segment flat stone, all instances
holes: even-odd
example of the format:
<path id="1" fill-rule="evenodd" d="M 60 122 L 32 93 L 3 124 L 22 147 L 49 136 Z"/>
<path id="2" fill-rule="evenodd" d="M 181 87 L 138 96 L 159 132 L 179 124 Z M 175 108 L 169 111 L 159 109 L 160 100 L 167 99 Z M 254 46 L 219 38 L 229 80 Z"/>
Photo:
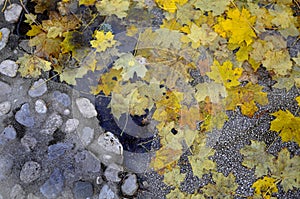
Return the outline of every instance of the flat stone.
<path id="1" fill-rule="evenodd" d="M 45 100 L 39 99 L 35 102 L 35 110 L 37 113 L 44 114 L 47 112 L 47 107 L 45 102 L 43 101 Z"/>
<path id="2" fill-rule="evenodd" d="M 106 169 L 104 173 L 105 178 L 106 176 L 107 181 L 112 182 L 119 182 L 121 181 L 121 177 L 120 179 L 118 175 L 122 170 L 123 172 L 123 168 L 120 166 L 114 163 L 113 163 L 109 165 Z"/>
<path id="3" fill-rule="evenodd" d="M 73 146 L 73 144 L 67 143 L 59 143 L 51 145 L 48 148 L 48 158 L 51 160 L 55 159 L 63 155 L 66 151 L 71 149 Z"/>
<path id="4" fill-rule="evenodd" d="M 71 100 L 69 96 L 65 93 L 61 93 L 60 91 L 54 91 L 53 93 L 53 97 L 55 100 L 56 101 L 66 107 L 70 106 L 71 104 Z"/>
<path id="5" fill-rule="evenodd" d="M 36 137 L 35 139 L 34 137 L 27 135 L 25 135 L 21 140 L 21 144 L 25 147 L 26 151 L 30 152 L 30 151 L 34 149 L 37 143 Z"/>
<path id="6" fill-rule="evenodd" d="M 15 77 L 17 73 L 18 68 L 19 68 L 18 64 L 15 63 L 17 62 L 10 60 L 3 60 L 5 61 L 1 62 L 0 67 L 0 73 L 1 73 L 7 76 L 11 77 Z"/>
<path id="7" fill-rule="evenodd" d="M 8 94 L 11 93 L 12 89 L 10 85 L 4 82 L 0 81 L 0 96 L 3 96 Z"/>
<path id="8" fill-rule="evenodd" d="M 121 190 L 124 195 L 128 195 L 130 196 L 135 195 L 133 194 L 137 191 L 138 187 L 137 183 L 137 179 L 136 175 L 132 174 L 130 174 L 126 176 L 124 181 L 121 187 Z"/>
<path id="9" fill-rule="evenodd" d="M 40 192 L 48 199 L 53 199 L 58 197 L 62 191 L 64 186 L 64 177 L 61 171 L 57 168 L 55 168 L 50 177 L 40 188 Z"/>
<path id="10" fill-rule="evenodd" d="M 76 119 L 68 119 L 66 122 L 65 127 L 65 131 L 66 133 L 70 133 L 74 132 L 77 128 L 79 124 L 79 120 L 75 118 Z"/>
<path id="11" fill-rule="evenodd" d="M 73 187 L 73 192 L 75 199 L 85 199 L 93 196 L 93 186 L 90 182 L 86 182 L 78 181 L 77 183 L 76 181 L 74 188 Z"/>
<path id="12" fill-rule="evenodd" d="M 97 111 L 95 110 L 95 106 L 91 103 L 89 99 L 85 98 L 77 98 L 76 101 L 77 106 L 80 112 L 83 116 L 83 117 L 87 118 L 91 118 L 97 116 Z"/>
<path id="13" fill-rule="evenodd" d="M 62 117 L 58 114 L 54 112 L 55 113 L 52 113 L 46 121 L 45 126 L 44 124 L 42 131 L 41 129 L 41 133 L 46 133 L 44 134 L 52 135 L 63 123 Z"/>
<path id="14" fill-rule="evenodd" d="M 6 127 L 3 131 L 1 135 L 1 137 L 2 137 L 8 140 L 14 140 L 16 138 L 17 134 L 16 130 L 15 129 L 12 125 L 10 125 Z"/>
<path id="15" fill-rule="evenodd" d="M 47 87 L 46 83 L 44 79 L 39 79 L 38 81 L 34 82 L 30 89 L 29 88 L 28 94 L 29 96 L 34 97 L 38 97 L 42 96 L 46 91 L 47 93 Z"/>
<path id="16" fill-rule="evenodd" d="M 13 164 L 13 160 L 9 158 L 2 155 L 0 157 L 0 180 L 2 180 L 6 179 L 10 175 Z"/>
<path id="17" fill-rule="evenodd" d="M 25 192 L 21 186 L 22 185 L 16 184 L 11 190 L 10 194 L 10 198 L 13 199 L 25 199 Z"/>
<path id="18" fill-rule="evenodd" d="M 9 112 L 11 108 L 11 102 L 10 101 L 7 101 L 0 103 L 0 116 L 2 116 L 8 113 L 9 113 Z"/>
<path id="19" fill-rule="evenodd" d="M 110 187 L 106 184 L 102 187 L 102 188 L 99 194 L 99 199 L 118 199 L 118 197 Z"/>
<path id="20" fill-rule="evenodd" d="M 86 146 L 90 144 L 94 137 L 94 129 L 93 129 L 89 127 L 84 127 L 82 130 L 81 138 L 80 136 L 82 142 L 84 146 Z"/>
<path id="21" fill-rule="evenodd" d="M 31 115 L 31 113 L 29 109 L 29 105 L 30 104 L 26 103 L 22 105 L 20 110 L 16 112 L 15 118 L 17 122 L 27 127 L 33 127 L 35 123 L 35 122 L 34 118 Z"/>
<path id="22" fill-rule="evenodd" d="M 0 30 L 1 34 L 2 32 L 2 38 L 0 40 L 0 50 L 2 50 L 7 44 L 9 39 L 10 31 L 8 28 L 3 28 L 1 29 Z"/>
<path id="23" fill-rule="evenodd" d="M 27 161 L 23 166 L 20 173 L 20 178 L 22 182 L 26 183 L 30 183 L 34 181 L 40 177 L 41 171 L 41 167 L 39 163 L 32 161 Z"/>
<path id="24" fill-rule="evenodd" d="M 22 11 L 22 6 L 21 6 L 18 4 L 13 3 L 13 4 L 10 5 L 5 9 L 4 14 L 5 20 L 10 23 L 16 23 L 18 20 Z"/>

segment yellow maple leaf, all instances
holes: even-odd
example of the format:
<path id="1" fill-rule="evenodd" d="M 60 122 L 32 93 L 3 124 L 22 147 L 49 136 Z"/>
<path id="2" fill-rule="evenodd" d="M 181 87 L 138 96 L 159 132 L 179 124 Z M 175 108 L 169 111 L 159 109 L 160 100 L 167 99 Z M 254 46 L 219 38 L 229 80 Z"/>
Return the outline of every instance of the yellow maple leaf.
<path id="1" fill-rule="evenodd" d="M 281 137 L 283 142 L 286 142 L 293 141 L 299 144 L 300 146 L 300 127 L 299 129 L 300 123 L 300 117 L 295 117 L 291 112 L 287 110 L 285 111 L 280 110 L 272 114 L 272 115 L 276 117 L 276 119 L 271 122 L 270 130 L 273 131 L 279 132 L 279 134 Z"/>
<path id="2" fill-rule="evenodd" d="M 225 38 L 229 38 L 229 44 L 239 45 L 243 42 L 246 42 L 247 45 L 249 45 L 253 42 L 253 38 L 256 38 L 256 35 L 252 27 L 255 22 L 256 17 L 255 16 L 251 16 L 249 11 L 243 7 L 242 11 L 236 8 L 232 9 L 230 9 L 227 13 L 227 17 L 225 20 L 222 15 L 218 18 L 218 22 L 214 27 L 215 31 Z"/>
<path id="3" fill-rule="evenodd" d="M 155 1 L 159 7 L 171 13 L 174 13 L 177 9 L 177 5 L 183 5 L 189 1 L 187 0 L 155 0 Z"/>
<path id="4" fill-rule="evenodd" d="M 212 11 L 212 12 L 214 16 L 219 15 L 220 15 L 225 11 L 227 7 L 230 3 L 230 1 L 226 0 L 208 0 L 210 1 L 202 0 L 196 0 L 198 1 L 194 1 L 194 4 L 195 8 L 199 8 L 204 11 L 208 11 L 206 12 Z"/>
<path id="5" fill-rule="evenodd" d="M 24 56 L 19 58 L 17 61 L 18 64 L 20 64 L 20 66 L 18 70 L 20 73 L 22 77 L 31 77 L 35 78 L 39 76 L 40 75 L 42 70 L 45 71 L 49 71 L 51 68 L 51 63 L 45 60 L 40 58 L 35 55 L 24 54 Z"/>
<path id="6" fill-rule="evenodd" d="M 110 31 L 106 33 L 103 31 L 101 31 L 95 30 L 94 34 L 95 40 L 91 40 L 90 42 L 92 47 L 96 49 L 96 52 L 102 52 L 106 50 L 108 48 L 112 47 L 116 44 L 116 40 L 114 40 L 114 35 Z"/>
<path id="7" fill-rule="evenodd" d="M 97 1 L 95 5 L 98 11 L 101 16 L 112 15 L 114 14 L 115 15 L 119 18 L 123 18 L 127 16 L 127 12 L 129 8 L 130 3 L 129 0 L 100 0 L 102 1 Z"/>
<path id="8" fill-rule="evenodd" d="M 292 69 L 293 64 L 290 58 L 290 56 L 288 50 L 284 49 L 286 50 L 274 51 L 267 51 L 265 55 L 266 59 L 262 61 L 262 64 L 269 70 L 273 70 L 276 74 L 284 76 L 284 75 L 288 74 L 288 71 Z"/>
<path id="9" fill-rule="evenodd" d="M 296 98 L 297 103 L 298 101 L 298 106 L 300 106 L 300 96 L 299 96 L 297 97 Z"/>
<path id="10" fill-rule="evenodd" d="M 96 0 L 79 0 L 79 5 L 81 5 L 90 6 L 95 4 Z"/>
<path id="11" fill-rule="evenodd" d="M 255 194 L 256 196 L 260 196 L 265 199 L 270 199 L 273 193 L 277 193 L 278 191 L 277 184 L 278 180 L 271 177 L 265 176 L 261 179 L 259 179 L 254 182 L 252 186 L 255 190 Z"/>
<path id="12" fill-rule="evenodd" d="M 91 93 L 95 95 L 96 95 L 101 91 L 103 91 L 104 94 L 108 96 L 114 88 L 116 85 L 119 80 L 120 82 L 121 76 L 120 74 L 122 70 L 111 69 L 109 72 L 102 75 L 101 76 L 98 85 L 94 87 L 93 85 L 91 88 Z"/>
<path id="13" fill-rule="evenodd" d="M 216 60 L 214 60 L 212 67 L 211 65 L 211 69 L 212 71 L 207 73 L 207 76 L 214 80 L 215 82 L 219 83 L 223 83 L 223 85 L 227 88 L 231 88 L 239 85 L 240 83 L 238 80 L 240 77 L 242 73 L 242 69 L 241 68 L 237 68 L 233 69 L 233 64 L 229 61 L 225 61 L 221 66 L 220 63 Z"/>
<path id="14" fill-rule="evenodd" d="M 227 90 L 228 94 L 228 95 L 225 100 L 226 102 L 226 110 L 235 110 L 237 106 L 240 106 L 241 110 L 242 113 L 247 116 L 252 117 L 253 117 L 254 113 L 258 110 L 256 103 L 258 103 L 262 105 L 266 105 L 268 102 L 267 93 L 262 92 L 262 86 L 256 84 L 248 83 L 246 86 L 242 87 L 235 87 Z"/>

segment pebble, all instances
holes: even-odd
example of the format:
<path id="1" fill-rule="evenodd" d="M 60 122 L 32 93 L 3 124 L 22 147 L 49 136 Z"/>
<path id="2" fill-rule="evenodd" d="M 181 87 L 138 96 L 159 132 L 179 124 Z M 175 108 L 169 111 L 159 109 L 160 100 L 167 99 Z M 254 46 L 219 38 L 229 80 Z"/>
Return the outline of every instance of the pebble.
<path id="1" fill-rule="evenodd" d="M 21 144 L 25 147 L 27 152 L 29 152 L 34 149 L 37 143 L 36 137 L 35 139 L 34 137 L 27 135 L 25 135 L 21 140 Z"/>
<path id="2" fill-rule="evenodd" d="M 137 179 L 136 175 L 132 174 L 130 174 L 126 176 L 124 181 L 121 187 L 122 192 L 124 195 L 128 195 L 130 196 L 135 195 L 133 194 L 137 191 L 138 187 L 137 183 Z"/>
<path id="3" fill-rule="evenodd" d="M 82 132 L 81 137 L 80 137 L 83 144 L 85 146 L 89 145 L 93 139 L 94 135 L 94 129 L 93 129 L 89 127 L 84 127 L 82 130 Z"/>
<path id="4" fill-rule="evenodd" d="M 11 102 L 10 101 L 7 101 L 0 103 L 0 116 L 2 116 L 8 113 L 9 113 L 9 112 L 11 108 Z"/>
<path id="5" fill-rule="evenodd" d="M 42 130 L 41 129 L 41 133 L 46 133 L 44 134 L 52 135 L 63 123 L 62 117 L 58 114 L 54 112 L 54 113 L 51 114 L 47 120 Z"/>
<path id="6" fill-rule="evenodd" d="M 61 171 L 57 168 L 56 167 L 50 176 L 50 177 L 40 188 L 40 192 L 48 199 L 53 199 L 57 197 L 62 191 L 64 186 L 64 177 Z"/>
<path id="7" fill-rule="evenodd" d="M 48 158 L 51 160 L 55 159 L 63 155 L 66 151 L 71 149 L 73 146 L 72 144 L 68 143 L 59 143 L 51 145 L 48 148 Z"/>
<path id="8" fill-rule="evenodd" d="M 63 112 L 64 115 L 69 115 L 70 114 L 70 110 L 69 109 L 65 109 Z"/>
<path id="9" fill-rule="evenodd" d="M 117 138 L 110 132 L 105 132 L 99 136 L 97 141 L 98 149 L 101 153 L 100 156 L 101 160 L 104 164 L 108 165 L 113 162 L 120 163 L 120 165 L 123 161 L 123 147 Z"/>
<path id="10" fill-rule="evenodd" d="M 53 97 L 55 100 L 56 101 L 63 105 L 63 106 L 67 107 L 71 105 L 71 100 L 69 96 L 65 93 L 61 93 L 60 91 L 54 91 L 53 93 Z"/>
<path id="11" fill-rule="evenodd" d="M 26 183 L 30 183 L 39 178 L 41 173 L 41 167 L 39 163 L 32 161 L 27 161 L 23 166 L 20 173 L 20 178 L 22 182 Z"/>
<path id="12" fill-rule="evenodd" d="M 4 47 L 5 49 L 6 44 L 7 44 L 9 39 L 10 31 L 8 28 L 2 28 L 3 29 L 0 29 L 1 34 L 2 32 L 2 38 L 0 40 L 0 49 L 1 51 Z"/>
<path id="13" fill-rule="evenodd" d="M 74 132 L 77 128 L 79 124 L 79 120 L 77 119 L 68 119 L 66 122 L 65 127 L 65 131 L 66 133 L 70 133 Z"/>
<path id="14" fill-rule="evenodd" d="M 34 82 L 30 89 L 29 88 L 28 94 L 29 96 L 34 97 L 38 97 L 42 96 L 46 91 L 47 93 L 47 85 L 44 79 L 39 79 L 38 81 Z"/>
<path id="15" fill-rule="evenodd" d="M 26 103 L 22 105 L 20 110 L 16 112 L 15 117 L 16 121 L 21 124 L 27 127 L 33 127 L 35 122 L 34 118 L 31 115 L 31 113 L 29 109 L 29 105 L 30 104 Z"/>
<path id="16" fill-rule="evenodd" d="M 90 182 L 86 182 L 78 181 L 80 182 L 76 182 L 73 189 L 73 192 L 75 199 L 85 199 L 93 196 L 93 186 Z"/>
<path id="17" fill-rule="evenodd" d="M 101 168 L 101 164 L 99 160 L 92 154 L 89 151 L 85 150 L 84 151 L 78 152 L 75 156 L 75 160 L 77 164 L 76 164 L 79 168 L 80 171 L 82 171 L 96 173 L 100 172 Z"/>
<path id="18" fill-rule="evenodd" d="M 35 110 L 37 113 L 44 114 L 47 112 L 47 107 L 45 102 L 43 101 L 45 100 L 39 99 L 35 102 Z"/>
<path id="19" fill-rule="evenodd" d="M 2 180 L 8 177 L 11 172 L 11 171 L 13 164 L 13 160 L 9 158 L 2 155 L 0 157 L 0 180 Z"/>
<path id="20" fill-rule="evenodd" d="M 15 63 L 17 62 L 10 60 L 4 60 L 0 65 L 0 73 L 1 73 L 7 76 L 11 77 L 15 77 L 17 73 L 18 68 L 19 68 L 18 64 Z"/>
<path id="21" fill-rule="evenodd" d="M 16 130 L 15 129 L 12 125 L 10 125 L 6 127 L 3 131 L 1 135 L 1 137 L 2 137 L 8 140 L 14 140 L 16 138 L 17 134 Z"/>
<path id="22" fill-rule="evenodd" d="M 0 81 L 0 96 L 3 96 L 8 94 L 11 93 L 12 89 L 10 85 L 4 82 Z"/>
<path id="23" fill-rule="evenodd" d="M 90 101 L 89 99 L 85 98 L 77 98 L 76 101 L 77 106 L 79 110 L 83 116 L 83 117 L 87 118 L 91 118 L 97 116 L 97 111 L 96 111 L 94 106 Z"/>
<path id="24" fill-rule="evenodd" d="M 10 23 L 16 23 L 18 20 L 22 11 L 22 6 L 21 6 L 18 4 L 12 3 L 14 4 L 9 5 L 4 12 L 4 16 L 6 21 Z"/>
<path id="25" fill-rule="evenodd" d="M 118 197 L 113 191 L 106 183 L 102 188 L 99 194 L 99 199 L 117 199 Z"/>
<path id="26" fill-rule="evenodd" d="M 118 175 L 122 170 L 123 172 L 123 168 L 120 166 L 114 163 L 113 163 L 109 165 L 106 169 L 104 173 L 105 178 L 106 176 L 107 181 L 112 182 L 119 182 L 121 181 L 121 177 L 120 179 Z"/>
<path id="27" fill-rule="evenodd" d="M 25 199 L 25 192 L 21 186 L 22 185 L 16 184 L 11 190 L 10 194 L 10 198 L 13 199 Z"/>

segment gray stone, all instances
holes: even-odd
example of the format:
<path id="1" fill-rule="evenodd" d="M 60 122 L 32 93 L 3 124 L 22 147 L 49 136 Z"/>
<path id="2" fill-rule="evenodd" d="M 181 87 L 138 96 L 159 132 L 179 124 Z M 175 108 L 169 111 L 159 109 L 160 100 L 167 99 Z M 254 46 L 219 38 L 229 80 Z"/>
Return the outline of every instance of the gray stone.
<path id="1" fill-rule="evenodd" d="M 75 156 L 75 161 L 78 168 L 78 170 L 82 171 L 87 172 L 97 173 L 100 172 L 101 168 L 101 162 L 92 154 L 88 151 L 84 150 L 85 151 L 78 152 Z"/>
<path id="2" fill-rule="evenodd" d="M 27 135 L 25 135 L 21 140 L 21 144 L 25 147 L 27 152 L 29 152 L 36 146 L 37 142 L 37 141 L 34 137 Z"/>
<path id="3" fill-rule="evenodd" d="M 46 121 L 46 122 L 42 130 L 41 129 L 41 133 L 46 133 L 44 134 L 52 135 L 63 123 L 62 117 L 58 114 L 56 113 L 52 113 Z"/>
<path id="4" fill-rule="evenodd" d="M 35 122 L 34 118 L 31 115 L 31 113 L 29 109 L 29 105 L 30 104 L 26 103 L 22 105 L 20 110 L 16 112 L 15 118 L 17 122 L 27 127 L 33 127 Z"/>
<path id="5" fill-rule="evenodd" d="M 20 178 L 22 182 L 26 183 L 30 183 L 34 181 L 40 177 L 41 171 L 41 167 L 39 163 L 32 161 L 27 161 L 23 166 L 20 173 Z"/>
<path id="6" fill-rule="evenodd" d="M 69 109 L 65 109 L 63 112 L 64 115 L 69 115 L 70 114 L 70 110 Z"/>
<path id="7" fill-rule="evenodd" d="M 0 96 L 3 96 L 8 94 L 11 93 L 12 89 L 10 85 L 4 82 L 0 81 Z"/>
<path id="8" fill-rule="evenodd" d="M 93 196 L 93 186 L 90 182 L 86 182 L 78 181 L 80 182 L 76 182 L 74 188 L 73 187 L 73 192 L 75 199 L 85 199 L 90 197 Z"/>
<path id="9" fill-rule="evenodd" d="M 70 106 L 71 104 L 71 100 L 69 96 L 65 93 L 61 93 L 60 91 L 54 91 L 53 93 L 53 97 L 55 100 L 56 101 L 66 107 Z"/>
<path id="10" fill-rule="evenodd" d="M 5 49 L 6 44 L 7 44 L 9 39 L 10 31 L 8 28 L 3 28 L 1 29 L 0 30 L 1 34 L 2 32 L 2 39 L 0 39 L 0 52 L 4 47 Z"/>
<path id="11" fill-rule="evenodd" d="M 0 65 L 0 73 L 1 73 L 7 76 L 11 77 L 15 77 L 17 73 L 18 68 L 19 68 L 18 64 L 15 63 L 17 62 L 10 60 L 4 60 Z"/>
<path id="12" fill-rule="evenodd" d="M 121 187 L 122 192 L 124 195 L 128 195 L 131 196 L 137 191 L 138 187 L 137 183 L 137 179 L 136 175 L 132 174 L 130 174 L 126 176 L 124 181 Z"/>
<path id="13" fill-rule="evenodd" d="M 110 132 L 105 132 L 98 137 L 97 143 L 98 147 L 98 151 L 100 151 L 100 159 L 104 164 L 109 165 L 109 164 L 114 162 L 119 163 L 119 164 L 123 162 L 123 147 L 117 138 Z"/>
<path id="14" fill-rule="evenodd" d="M 47 87 L 46 83 L 44 79 L 39 79 L 38 81 L 34 82 L 34 83 L 31 87 L 28 92 L 28 95 L 32 97 L 38 97 L 42 96 L 46 91 L 47 93 Z"/>
<path id="15" fill-rule="evenodd" d="M 4 156 L 0 156 L 0 180 L 3 180 L 8 177 L 11 172 L 11 171 L 13 164 L 13 160 L 9 158 Z"/>
<path id="16" fill-rule="evenodd" d="M 77 119 L 68 119 L 66 122 L 65 127 L 65 131 L 66 133 L 70 133 L 74 132 L 77 128 L 79 124 L 79 120 Z"/>
<path id="17" fill-rule="evenodd" d="M 90 101 L 89 99 L 85 98 L 77 98 L 76 101 L 77 106 L 80 112 L 83 116 L 83 117 L 87 118 L 91 118 L 97 116 L 97 111 L 96 111 L 94 106 Z"/>
<path id="18" fill-rule="evenodd" d="M 80 137 L 83 144 L 85 146 L 89 145 L 93 139 L 94 135 L 94 129 L 93 129 L 89 127 L 84 127 L 82 130 L 82 132 L 81 137 Z"/>
<path id="19" fill-rule="evenodd" d="M 35 103 L 35 110 L 37 113 L 44 114 L 47 112 L 47 108 L 46 104 L 42 99 L 38 99 Z"/>
<path id="20" fill-rule="evenodd" d="M 10 199 L 25 199 L 25 192 L 21 186 L 22 185 L 16 184 L 11 190 L 10 195 Z"/>
<path id="21" fill-rule="evenodd" d="M 56 167 L 50 176 L 50 177 L 40 188 L 40 192 L 48 199 L 53 199 L 58 197 L 62 191 L 64 186 L 64 177 L 61 171 L 57 168 Z"/>
<path id="22" fill-rule="evenodd" d="M 40 198 L 36 196 L 32 193 L 30 193 L 27 195 L 27 199 L 40 199 Z"/>
<path id="23" fill-rule="evenodd" d="M 9 113 L 9 112 L 11 108 L 11 102 L 10 101 L 7 101 L 0 103 L 0 116 L 2 116 L 8 113 Z"/>
<path id="24" fill-rule="evenodd" d="M 110 187 L 106 184 L 102 187 L 102 188 L 99 194 L 99 199 L 117 199 L 118 197 Z"/>
<path id="25" fill-rule="evenodd" d="M 18 20 L 22 11 L 22 6 L 18 5 L 20 4 L 12 4 L 10 5 L 5 9 L 4 14 L 5 20 L 10 23 L 16 23 Z"/>
<path id="26" fill-rule="evenodd" d="M 109 165 L 108 166 L 105 171 L 104 174 L 105 178 L 106 176 L 107 181 L 112 182 L 119 182 L 121 181 L 121 177 L 120 179 L 118 175 L 122 170 L 123 172 L 123 168 L 120 166 L 114 163 L 113 163 Z"/>
<path id="27" fill-rule="evenodd" d="M 16 130 L 15 129 L 12 125 L 10 125 L 6 127 L 3 131 L 1 135 L 1 137 L 2 137 L 8 140 L 14 140 L 16 138 L 17 134 Z"/>
<path id="28" fill-rule="evenodd" d="M 67 143 L 59 143 L 51 145 L 48 148 L 48 158 L 51 160 L 55 159 L 63 155 L 66 151 L 71 149 L 73 146 L 73 144 Z"/>

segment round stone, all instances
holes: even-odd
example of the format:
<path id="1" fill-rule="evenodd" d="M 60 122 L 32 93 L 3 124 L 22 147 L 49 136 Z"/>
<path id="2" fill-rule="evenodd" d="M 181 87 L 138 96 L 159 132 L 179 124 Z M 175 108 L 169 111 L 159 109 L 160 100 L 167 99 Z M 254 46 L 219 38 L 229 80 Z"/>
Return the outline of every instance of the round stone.
<path id="1" fill-rule="evenodd" d="M 9 113 L 9 112 L 11 108 L 11 102 L 10 101 L 7 101 L 0 103 L 0 116 L 4 115 L 8 113 Z"/>
<path id="2" fill-rule="evenodd" d="M 46 103 L 41 99 L 38 99 L 35 103 L 35 110 L 36 112 L 41 114 L 45 114 L 47 111 Z"/>
<path id="3" fill-rule="evenodd" d="M 18 67 L 19 67 L 17 63 L 16 65 L 16 62 L 11 60 L 4 60 L 0 65 L 0 73 L 1 73 L 7 76 L 11 77 L 15 77 L 17 73 Z"/>
<path id="4" fill-rule="evenodd" d="M 41 167 L 39 163 L 32 161 L 27 161 L 23 166 L 20 173 L 20 177 L 21 181 L 25 183 L 29 183 L 32 182 L 40 177 L 41 169 Z"/>
<path id="5" fill-rule="evenodd" d="M 28 92 L 28 95 L 32 97 L 37 97 L 42 96 L 46 91 L 47 93 L 47 86 L 45 80 L 41 79 L 37 80 L 39 81 L 34 82 L 34 84 L 33 84 Z"/>

